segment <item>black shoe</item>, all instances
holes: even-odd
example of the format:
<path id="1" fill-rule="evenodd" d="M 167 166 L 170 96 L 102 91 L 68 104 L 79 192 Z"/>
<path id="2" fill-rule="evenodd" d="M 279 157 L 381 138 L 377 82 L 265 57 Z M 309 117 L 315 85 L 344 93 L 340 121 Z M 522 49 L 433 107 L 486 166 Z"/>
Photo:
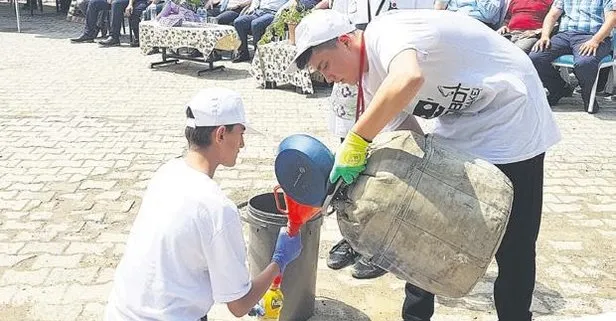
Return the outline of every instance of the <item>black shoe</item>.
<path id="1" fill-rule="evenodd" d="M 353 264 L 356 260 L 359 254 L 355 252 L 347 241 L 343 239 L 335 245 L 332 248 L 329 252 L 329 255 L 327 261 L 327 266 L 332 269 L 337 270 Z"/>
<path id="2" fill-rule="evenodd" d="M 250 61 L 250 57 L 249 54 L 245 53 L 247 54 L 241 54 L 236 57 L 232 62 L 235 63 L 245 62 Z"/>
<path id="3" fill-rule="evenodd" d="M 574 90 L 575 89 L 569 86 L 567 86 L 560 91 L 553 94 L 551 93 L 547 96 L 548 102 L 551 105 L 549 106 L 553 106 L 557 105 L 561 98 L 566 97 L 572 97 L 573 92 Z"/>
<path id="4" fill-rule="evenodd" d="M 139 47 L 140 45 L 140 44 L 139 40 L 133 40 L 130 44 L 129 43 L 130 47 Z"/>
<path id="5" fill-rule="evenodd" d="M 70 39 L 70 42 L 75 43 L 80 43 L 93 42 L 94 38 L 93 37 L 89 37 L 84 35 L 81 36 L 77 38 L 74 38 Z"/>
<path id="6" fill-rule="evenodd" d="M 118 39 L 116 39 L 111 36 L 104 40 L 99 42 L 99 46 L 100 45 L 104 47 L 119 46 L 120 46 L 120 40 Z"/>
<path id="7" fill-rule="evenodd" d="M 387 271 L 371 263 L 362 257 L 354 264 L 352 272 L 352 276 L 357 279 L 370 279 L 379 277 L 387 273 Z"/>

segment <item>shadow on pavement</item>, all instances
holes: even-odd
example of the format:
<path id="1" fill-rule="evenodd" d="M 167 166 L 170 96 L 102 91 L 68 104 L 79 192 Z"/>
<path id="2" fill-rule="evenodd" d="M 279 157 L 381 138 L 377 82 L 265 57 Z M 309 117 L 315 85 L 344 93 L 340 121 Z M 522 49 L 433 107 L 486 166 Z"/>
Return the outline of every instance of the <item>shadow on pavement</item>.
<path id="1" fill-rule="evenodd" d="M 343 302 L 326 297 L 317 297 L 315 304 L 315 315 L 308 320 L 311 321 L 370 321 L 371 319 L 365 314 L 359 310 Z"/>
<path id="2" fill-rule="evenodd" d="M 461 298 L 454 298 L 438 297 L 439 304 L 451 308 L 462 308 L 467 310 L 476 311 L 492 312 L 496 314 L 493 297 L 493 293 L 491 290 L 492 285 L 494 284 L 495 276 L 490 276 L 483 279 L 484 284 L 489 284 L 490 289 L 484 288 L 479 293 L 475 288 L 471 294 Z M 541 283 L 536 283 L 531 310 L 535 315 L 549 315 L 554 314 L 565 307 L 566 302 L 560 293 L 548 287 Z M 439 313 L 437 308 L 436 314 Z"/>
<path id="3" fill-rule="evenodd" d="M 83 24 L 66 21 L 66 13 L 56 12 L 55 6 L 50 6 L 45 3 L 43 11 L 35 10 L 33 15 L 30 15 L 30 10 L 20 9 L 21 34 L 33 34 L 40 38 L 63 39 L 67 39 L 78 36 L 83 28 Z M 17 25 L 14 7 L 5 2 L 0 2 L 0 33 L 17 33 Z"/>
<path id="4" fill-rule="evenodd" d="M 181 61 L 178 63 L 159 66 L 154 67 L 153 70 L 157 72 L 168 72 L 180 75 L 189 76 L 199 79 L 213 79 L 225 81 L 230 80 L 228 81 L 250 78 L 251 76 L 247 70 L 238 69 L 234 69 L 232 64 L 228 64 L 224 61 L 219 61 L 213 64 L 216 66 L 225 66 L 225 68 L 221 70 L 216 70 L 208 71 L 199 75 L 197 74 L 199 70 L 203 70 L 208 68 L 208 64 L 189 61 Z M 157 56 L 157 61 L 159 61 L 160 55 Z"/>

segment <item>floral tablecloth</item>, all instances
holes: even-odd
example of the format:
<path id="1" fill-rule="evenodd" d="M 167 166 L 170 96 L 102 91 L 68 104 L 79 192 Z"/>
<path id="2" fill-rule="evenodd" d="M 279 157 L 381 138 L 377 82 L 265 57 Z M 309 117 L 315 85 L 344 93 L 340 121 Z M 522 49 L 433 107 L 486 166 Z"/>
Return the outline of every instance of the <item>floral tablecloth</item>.
<path id="1" fill-rule="evenodd" d="M 195 48 L 201 52 L 206 59 L 214 49 L 226 51 L 233 51 L 238 49 L 241 43 L 234 27 L 225 25 L 209 24 L 192 24 L 188 26 L 176 27 L 165 27 L 151 21 L 144 21 L 140 23 L 140 48 L 143 54 L 146 54 L 155 47 L 163 47 L 175 49 L 183 47 Z"/>
<path id="2" fill-rule="evenodd" d="M 314 93 L 313 84 L 313 80 L 325 82 L 321 74 L 317 72 L 311 75 L 308 69 L 298 70 L 293 73 L 287 73 L 286 70 L 291 62 L 296 53 L 296 47 L 290 44 L 286 39 L 282 41 L 274 42 L 259 46 L 255 54 L 251 65 L 250 72 L 261 87 L 265 88 L 266 82 L 274 82 L 278 85 L 289 84 L 293 85 L 301 89 L 303 93 L 310 94 Z"/>

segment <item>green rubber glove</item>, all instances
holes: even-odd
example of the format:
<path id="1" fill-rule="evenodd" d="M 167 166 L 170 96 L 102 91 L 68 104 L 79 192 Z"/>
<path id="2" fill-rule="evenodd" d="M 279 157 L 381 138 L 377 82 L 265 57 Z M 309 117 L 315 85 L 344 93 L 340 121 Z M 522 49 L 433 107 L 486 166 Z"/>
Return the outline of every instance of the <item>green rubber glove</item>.
<path id="1" fill-rule="evenodd" d="M 369 143 L 360 136 L 350 130 L 335 157 L 335 163 L 330 175 L 329 180 L 333 185 L 341 177 L 346 184 L 351 184 L 365 168 L 367 151 Z"/>

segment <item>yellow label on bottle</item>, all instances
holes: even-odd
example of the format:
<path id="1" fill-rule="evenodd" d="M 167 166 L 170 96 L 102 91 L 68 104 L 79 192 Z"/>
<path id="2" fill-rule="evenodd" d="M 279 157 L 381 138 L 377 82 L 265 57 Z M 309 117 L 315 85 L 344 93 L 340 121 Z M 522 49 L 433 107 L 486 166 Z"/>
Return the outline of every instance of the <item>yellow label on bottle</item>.
<path id="1" fill-rule="evenodd" d="M 283 299 L 284 299 L 282 291 L 278 288 L 274 289 L 269 289 L 265 294 L 263 298 L 263 305 L 265 313 L 261 320 L 279 320 L 280 314 L 283 304 Z"/>

